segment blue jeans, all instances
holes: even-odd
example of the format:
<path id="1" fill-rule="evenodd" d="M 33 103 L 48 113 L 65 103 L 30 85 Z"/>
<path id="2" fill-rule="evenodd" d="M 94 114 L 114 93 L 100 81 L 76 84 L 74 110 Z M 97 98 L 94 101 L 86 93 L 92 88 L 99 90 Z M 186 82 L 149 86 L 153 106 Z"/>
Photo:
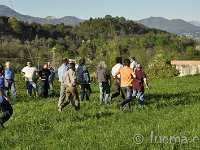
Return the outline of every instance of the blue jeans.
<path id="1" fill-rule="evenodd" d="M 5 93 L 8 98 L 9 94 L 9 91 L 11 91 L 14 99 L 15 97 L 16 99 L 16 93 L 14 80 L 5 80 Z"/>
<path id="2" fill-rule="evenodd" d="M 137 98 L 135 97 L 138 96 L 140 101 L 140 105 L 144 105 L 144 89 L 138 90 L 134 90 L 133 88 L 133 94 L 132 95 L 133 99 Z"/>
<path id="3" fill-rule="evenodd" d="M 30 81 L 26 81 L 26 83 L 27 95 L 28 93 L 30 97 L 32 94 L 32 88 L 36 97 L 38 95 L 36 82 Z"/>
<path id="4" fill-rule="evenodd" d="M 107 104 L 110 94 L 110 86 L 108 82 L 102 82 L 104 83 L 99 83 L 100 93 L 100 103 L 101 105 L 104 101 L 106 105 L 106 102 Z M 104 93 L 106 93 L 105 97 L 104 98 Z"/>

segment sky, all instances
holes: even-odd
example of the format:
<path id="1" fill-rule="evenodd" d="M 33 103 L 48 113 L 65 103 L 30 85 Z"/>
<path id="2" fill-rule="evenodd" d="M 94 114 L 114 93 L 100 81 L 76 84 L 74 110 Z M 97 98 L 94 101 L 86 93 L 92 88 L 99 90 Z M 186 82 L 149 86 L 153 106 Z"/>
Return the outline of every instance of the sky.
<path id="1" fill-rule="evenodd" d="M 99 17 L 103 17 L 107 15 L 123 17 L 130 20 L 138 20 L 151 17 L 163 17 L 167 19 L 182 19 L 186 21 L 200 21 L 200 0 L 0 0 L 0 5 L 5 5 L 13 9 L 17 12 L 24 15 L 28 15 L 36 17 L 41 17 L 43 18 L 49 16 L 54 16 L 60 18 L 66 16 L 73 16 L 77 17 L 81 19 L 89 19 L 90 17 L 95 18 Z"/>

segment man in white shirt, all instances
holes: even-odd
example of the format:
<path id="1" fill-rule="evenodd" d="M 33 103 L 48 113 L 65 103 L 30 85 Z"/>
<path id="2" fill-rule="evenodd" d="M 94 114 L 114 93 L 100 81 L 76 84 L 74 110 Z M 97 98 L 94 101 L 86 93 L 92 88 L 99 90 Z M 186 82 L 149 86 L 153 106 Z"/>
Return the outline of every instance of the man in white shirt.
<path id="1" fill-rule="evenodd" d="M 21 72 L 22 74 L 25 78 L 27 93 L 31 98 L 32 94 L 32 88 L 34 92 L 34 94 L 37 98 L 38 94 L 37 87 L 37 71 L 38 71 L 36 67 L 33 67 L 31 62 L 27 62 L 27 66 L 22 69 Z"/>
<path id="2" fill-rule="evenodd" d="M 114 98 L 120 95 L 120 89 L 121 91 L 120 85 L 119 78 L 120 80 L 120 75 L 118 75 L 117 78 L 114 77 L 114 89 L 115 89 L 114 93 L 111 94 L 109 100 L 111 102 L 113 98 Z M 122 57 L 116 57 L 116 64 L 112 69 L 111 74 L 114 76 L 115 75 L 118 70 L 122 67 L 123 67 L 122 62 Z M 124 99 L 124 95 L 122 93 L 122 99 Z"/>
<path id="3" fill-rule="evenodd" d="M 136 57 L 132 56 L 129 58 L 131 63 L 130 66 L 130 68 L 134 70 L 136 67 L 136 66 L 138 63 L 135 58 Z"/>

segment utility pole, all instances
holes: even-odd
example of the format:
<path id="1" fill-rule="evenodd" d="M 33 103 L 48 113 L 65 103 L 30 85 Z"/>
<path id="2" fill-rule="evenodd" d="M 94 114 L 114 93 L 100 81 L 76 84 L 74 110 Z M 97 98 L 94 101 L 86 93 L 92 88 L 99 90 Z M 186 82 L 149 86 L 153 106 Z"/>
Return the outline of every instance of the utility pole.
<path id="1" fill-rule="evenodd" d="M 52 66 L 55 67 L 55 52 L 56 48 L 54 47 L 53 46 L 52 53 L 53 53 L 52 58 Z"/>

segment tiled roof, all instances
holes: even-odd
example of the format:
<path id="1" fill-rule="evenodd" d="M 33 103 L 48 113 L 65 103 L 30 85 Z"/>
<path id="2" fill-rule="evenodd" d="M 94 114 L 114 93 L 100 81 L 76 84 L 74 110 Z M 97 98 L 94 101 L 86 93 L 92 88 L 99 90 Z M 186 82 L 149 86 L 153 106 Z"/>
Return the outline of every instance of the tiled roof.
<path id="1" fill-rule="evenodd" d="M 198 61 L 188 60 L 182 60 L 180 61 L 171 61 L 171 64 L 176 65 L 200 65 L 200 61 L 196 60 Z"/>

